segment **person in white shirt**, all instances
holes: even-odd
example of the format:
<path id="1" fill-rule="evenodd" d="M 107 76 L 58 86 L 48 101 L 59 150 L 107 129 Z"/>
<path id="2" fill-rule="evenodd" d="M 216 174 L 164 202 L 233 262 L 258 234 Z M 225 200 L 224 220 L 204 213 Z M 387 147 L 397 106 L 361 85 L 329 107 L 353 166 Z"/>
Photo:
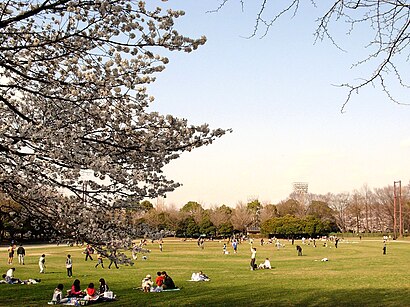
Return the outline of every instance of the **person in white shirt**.
<path id="1" fill-rule="evenodd" d="M 269 258 L 266 258 L 264 263 L 263 264 L 263 268 L 266 269 L 272 269 L 271 264 Z"/>
<path id="2" fill-rule="evenodd" d="M 255 248 L 251 246 L 251 263 L 250 261 L 251 270 L 254 270 L 255 269 L 256 255 L 256 248 Z"/>
<path id="3" fill-rule="evenodd" d="M 45 273 L 45 254 L 41 254 L 43 255 L 39 258 L 39 263 L 40 273 Z"/>
<path id="4" fill-rule="evenodd" d="M 15 269 L 14 267 L 9 269 L 8 269 L 6 273 L 6 275 L 12 278 L 14 277 L 14 273 Z"/>

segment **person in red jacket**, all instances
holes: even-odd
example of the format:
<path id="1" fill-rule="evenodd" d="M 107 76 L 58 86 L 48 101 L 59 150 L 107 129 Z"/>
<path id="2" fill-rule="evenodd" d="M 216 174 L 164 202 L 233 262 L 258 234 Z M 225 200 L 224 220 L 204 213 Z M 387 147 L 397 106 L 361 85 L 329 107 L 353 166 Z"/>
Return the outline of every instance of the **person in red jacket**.
<path id="1" fill-rule="evenodd" d="M 88 300 L 97 300 L 99 296 L 98 295 L 94 285 L 94 283 L 90 283 L 87 289 L 86 290 L 86 294 L 85 299 Z"/>
<path id="2" fill-rule="evenodd" d="M 157 272 L 157 276 L 155 282 L 158 287 L 162 287 L 165 277 L 165 276 L 162 275 L 161 272 Z"/>

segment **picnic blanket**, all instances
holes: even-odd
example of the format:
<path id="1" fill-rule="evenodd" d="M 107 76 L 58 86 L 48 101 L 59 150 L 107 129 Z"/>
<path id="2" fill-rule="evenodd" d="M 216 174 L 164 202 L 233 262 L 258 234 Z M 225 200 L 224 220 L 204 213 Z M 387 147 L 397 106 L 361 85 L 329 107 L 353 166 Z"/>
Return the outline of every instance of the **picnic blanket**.
<path id="1" fill-rule="evenodd" d="M 151 291 L 149 292 L 168 292 L 177 291 L 181 290 L 181 288 L 167 289 L 162 289 L 159 287 L 155 287 L 157 288 L 151 288 Z M 138 288 L 133 288 L 133 289 L 141 291 L 144 291 L 144 289 L 140 287 Z M 161 289 L 158 289 L 159 288 Z"/>
<path id="2" fill-rule="evenodd" d="M 87 300 L 83 298 L 73 297 L 69 297 L 64 299 L 59 303 L 51 301 L 52 302 L 48 302 L 49 305 L 57 305 L 55 304 L 62 305 L 81 306 L 89 305 L 94 304 L 116 301 L 116 299 L 114 296 L 113 298 L 101 297 L 99 299 L 95 300 Z"/>

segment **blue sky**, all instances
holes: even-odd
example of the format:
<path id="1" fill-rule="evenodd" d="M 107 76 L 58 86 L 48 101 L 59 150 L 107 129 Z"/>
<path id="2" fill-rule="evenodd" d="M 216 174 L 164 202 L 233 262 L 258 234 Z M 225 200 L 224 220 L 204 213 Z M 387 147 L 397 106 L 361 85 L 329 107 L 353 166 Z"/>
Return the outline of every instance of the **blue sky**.
<path id="1" fill-rule="evenodd" d="M 309 192 L 316 194 L 350 192 L 367 184 L 371 187 L 382 187 L 401 179 L 403 184 L 408 184 L 410 171 L 410 144 L 408 115 L 410 107 L 392 103 L 378 88 L 368 87 L 353 97 L 342 115 L 340 110 L 346 96 L 346 90 L 332 85 L 353 81 L 369 72 L 370 66 L 352 69 L 350 65 L 363 58 L 367 51 L 364 47 L 368 41 L 362 39 L 368 32 L 360 27 L 355 35 L 345 36 L 345 29 L 337 24 L 333 27 L 335 37 L 348 52 L 342 52 L 327 41 L 314 43 L 315 21 L 321 10 L 306 6 L 294 17 L 286 15 L 275 24 L 264 38 L 245 39 L 252 31 L 259 1 L 247 1 L 243 13 L 239 1 L 233 0 L 219 13 L 205 13 L 219 6 L 217 1 L 169 1 L 158 4 L 184 10 L 187 14 L 178 20 L 176 27 L 181 33 L 194 37 L 205 35 L 208 40 L 204 46 L 189 54 L 175 52 L 169 55 L 170 63 L 148 90 L 156 99 L 152 106 L 153 110 L 187 119 L 193 124 L 209 123 L 211 127 L 232 128 L 234 132 L 219 139 L 212 145 L 184 154 L 164 169 L 166 175 L 184 185 L 168 195 L 164 203 L 179 207 L 190 201 L 198 201 L 206 207 L 225 204 L 234 207 L 238 202 L 257 197 L 262 202 L 276 203 L 286 198 L 292 190 L 292 183 L 298 181 L 309 182 Z M 407 93 L 398 91 L 405 98 Z"/>

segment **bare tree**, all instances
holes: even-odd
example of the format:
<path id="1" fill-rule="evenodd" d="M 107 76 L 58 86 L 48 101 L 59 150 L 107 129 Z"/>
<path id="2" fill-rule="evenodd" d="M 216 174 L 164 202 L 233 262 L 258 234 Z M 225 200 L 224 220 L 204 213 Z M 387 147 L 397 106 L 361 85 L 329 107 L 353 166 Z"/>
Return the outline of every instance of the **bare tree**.
<path id="1" fill-rule="evenodd" d="M 344 47 L 339 44 L 337 39 L 332 32 L 332 27 L 336 22 L 339 27 L 345 27 L 345 33 L 349 35 L 357 32 L 365 31 L 366 35 L 362 35 L 363 46 L 369 54 L 351 66 L 353 67 L 369 65 L 373 67 L 372 72 L 362 77 L 357 82 L 340 84 L 339 86 L 347 88 L 347 97 L 342 106 L 342 112 L 354 93 L 365 87 L 378 85 L 391 101 L 396 103 L 409 104 L 407 96 L 398 98 L 392 91 L 397 85 L 405 89 L 409 88 L 410 82 L 407 72 L 409 54 L 410 34 L 410 4 L 406 1 L 374 0 L 335 0 L 328 2 L 322 2 L 311 0 L 311 4 L 318 9 L 322 9 L 323 13 L 318 13 L 317 26 L 315 33 L 316 41 L 328 39 L 339 49 L 344 51 Z M 289 0 L 284 3 L 271 0 L 260 0 L 260 8 L 256 16 L 255 26 L 250 38 L 260 34 L 264 37 L 277 20 L 287 14 L 293 16 L 301 10 L 302 0 Z M 226 3 L 233 0 L 222 0 L 219 7 L 211 12 L 216 12 L 222 10 Z M 249 1 L 237 0 L 243 9 Z"/>
<path id="2" fill-rule="evenodd" d="M 357 233 L 361 232 L 364 227 L 363 226 L 363 209 L 362 198 L 360 194 L 356 189 L 352 194 L 351 199 L 348 208 L 347 208 L 351 218 L 350 221 L 350 225 L 349 225 L 351 228 L 355 228 L 356 233 Z"/>
<path id="3" fill-rule="evenodd" d="M 172 10 L 163 11 L 159 8 L 148 9 L 144 1 L 101 0 L 97 1 L 73 0 L 46 0 L 41 1 L 13 0 L 0 2 L 0 190 L 26 208 L 29 214 L 48 219 L 50 224 L 57 229 L 62 237 L 79 238 L 95 244 L 101 244 L 113 238 L 123 238 L 133 230 L 108 218 L 115 206 L 125 206 L 126 202 L 117 202 L 124 197 L 132 197 L 137 200 L 162 196 L 180 185 L 162 175 L 162 168 L 182 153 L 209 144 L 226 132 L 220 129 L 212 130 L 206 124 L 199 126 L 189 125 L 186 120 L 146 110 L 153 98 L 148 95 L 145 85 L 155 81 L 155 74 L 163 71 L 168 60 L 159 52 L 172 50 L 189 52 L 204 44 L 207 38 L 194 39 L 181 35 L 174 27 L 174 20 L 182 16 L 185 12 Z"/>
<path id="4" fill-rule="evenodd" d="M 232 213 L 232 209 L 225 205 L 221 205 L 223 206 L 211 208 L 210 213 L 210 220 L 213 224 L 215 226 L 218 228 L 221 224 L 227 223 L 230 221 Z"/>
<path id="5" fill-rule="evenodd" d="M 264 204 L 261 210 L 260 215 L 260 220 L 261 224 L 266 221 L 272 218 L 277 217 L 279 216 L 277 207 L 275 205 L 271 204 Z"/>
<path id="6" fill-rule="evenodd" d="M 250 213 L 248 209 L 246 204 L 239 202 L 234 209 L 232 213 L 231 220 L 232 224 L 234 227 L 234 229 L 244 232 L 245 232 L 247 227 L 251 224 L 253 220 L 253 216 Z"/>
<path id="7" fill-rule="evenodd" d="M 327 195 L 329 207 L 333 209 L 335 213 L 336 221 L 337 225 L 342 232 L 347 232 L 348 230 L 348 210 L 347 210 L 350 203 L 350 194 L 348 193 L 341 193 L 336 195 L 332 194 Z"/>
<path id="8" fill-rule="evenodd" d="M 362 202 L 364 209 L 364 215 L 365 223 L 364 227 L 366 232 L 371 232 L 374 230 L 373 223 L 374 222 L 373 215 L 373 210 L 372 210 L 374 198 L 373 193 L 367 184 L 364 184 L 360 190 L 359 192 L 361 195 Z"/>
<path id="9" fill-rule="evenodd" d="M 394 211 L 393 206 L 394 201 L 393 190 L 393 186 L 388 186 L 381 188 L 377 188 L 374 190 L 375 196 L 375 208 L 378 208 L 374 211 L 376 212 L 380 227 L 385 230 L 393 231 Z"/>

